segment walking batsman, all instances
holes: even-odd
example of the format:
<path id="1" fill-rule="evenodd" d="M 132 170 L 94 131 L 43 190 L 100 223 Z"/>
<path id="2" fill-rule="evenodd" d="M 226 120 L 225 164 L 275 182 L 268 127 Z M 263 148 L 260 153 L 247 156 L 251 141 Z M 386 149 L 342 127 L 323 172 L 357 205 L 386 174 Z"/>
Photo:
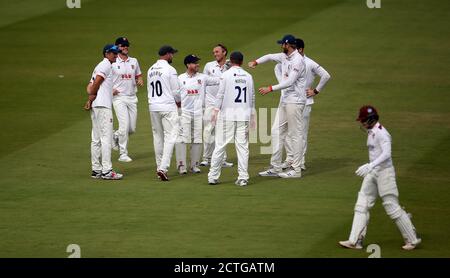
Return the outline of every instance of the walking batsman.
<path id="1" fill-rule="evenodd" d="M 219 87 L 218 85 L 214 86 L 208 86 L 206 89 L 204 117 L 204 134 L 203 138 L 204 142 L 203 155 L 203 160 L 200 165 L 203 166 L 210 166 L 211 157 L 215 147 L 214 140 L 215 142 L 215 127 L 211 121 L 212 115 L 214 110 L 217 94 Z M 213 54 L 216 60 L 206 63 L 203 73 L 211 77 L 215 77 L 219 78 L 224 72 L 230 68 L 229 62 L 227 59 L 228 49 L 222 44 L 218 44 L 213 49 Z M 226 162 L 227 157 L 226 150 L 222 167 L 232 167 L 234 163 Z"/>
<path id="2" fill-rule="evenodd" d="M 276 85 L 260 88 L 259 91 L 263 96 L 275 90 L 281 90 L 281 97 L 280 102 L 271 131 L 272 155 L 269 169 L 258 174 L 261 176 L 277 176 L 283 178 L 301 178 L 301 155 L 303 152 L 301 143 L 303 128 L 303 119 L 302 115 L 306 101 L 306 90 L 305 86 L 306 78 L 306 68 L 304 59 L 297 50 L 295 37 L 291 35 L 286 35 L 278 42 L 282 47 L 283 53 L 273 54 L 266 55 L 254 61 L 249 62 L 249 67 L 254 69 L 257 65 L 272 61 L 281 63 L 281 73 L 282 79 L 280 83 Z M 286 151 L 288 155 L 292 156 L 292 162 L 291 166 L 286 172 L 282 172 L 282 151 L 286 136 L 290 139 L 286 141 Z"/>
<path id="3" fill-rule="evenodd" d="M 215 147 L 212 157 L 210 170 L 208 176 L 208 183 L 212 185 L 217 185 L 221 173 L 222 163 L 225 152 L 226 146 L 234 140 L 236 150 L 238 159 L 238 177 L 235 184 L 241 186 L 247 186 L 249 178 L 248 170 L 249 148 L 249 122 L 254 128 L 255 106 L 254 84 L 252 76 L 247 72 L 241 68 L 243 57 L 242 53 L 238 52 L 233 52 L 230 56 L 231 64 L 231 68 L 222 75 L 220 83 L 214 110 L 211 120 L 213 124 L 216 124 Z"/>
<path id="4" fill-rule="evenodd" d="M 180 102 L 179 93 L 179 84 L 176 69 L 169 64 L 172 62 L 173 57 L 177 50 L 167 45 L 161 47 L 158 53 L 160 56 L 156 63 L 149 68 L 147 76 L 147 83 L 149 107 L 152 127 L 154 148 L 157 167 L 157 174 L 162 181 L 169 181 L 168 174 L 167 174 L 175 143 L 177 139 L 179 120 L 176 103 Z"/>
<path id="5" fill-rule="evenodd" d="M 205 88 L 212 85 L 217 86 L 221 80 L 217 77 L 211 77 L 199 72 L 199 62 L 200 58 L 192 54 L 185 57 L 184 62 L 187 69 L 185 73 L 181 74 L 178 78 L 181 87 L 180 91 L 181 103 L 181 126 L 179 138 L 181 142 L 176 144 L 177 167 L 180 174 L 187 174 L 186 164 L 186 145 L 190 143 L 190 171 L 193 173 L 201 173 L 199 166 L 202 146 L 202 132 L 203 110 L 205 102 Z"/>
<path id="6" fill-rule="evenodd" d="M 378 195 L 381 198 L 386 212 L 390 218 L 394 220 L 404 239 L 405 243 L 402 247 L 405 250 L 413 250 L 421 243 L 421 239 L 417 237 L 416 231 L 408 215 L 399 204 L 399 194 L 396 182 L 395 171 L 391 155 L 391 137 L 387 130 L 378 122 L 379 116 L 376 109 L 372 106 L 364 106 L 360 108 L 359 115 L 357 119 L 366 130 L 368 135 L 367 144 L 369 151 L 369 158 L 370 162 L 363 165 L 356 170 L 356 174 L 364 178 L 355 206 L 353 222 L 351 232 L 348 240 L 338 242 L 341 246 L 354 249 L 363 249 L 363 241 L 367 231 L 367 226 L 369 222 L 369 211 L 374 205 Z"/>
<path id="7" fill-rule="evenodd" d="M 296 38 L 296 45 L 299 53 L 304 57 L 306 68 L 306 85 L 305 83 L 307 97 L 306 101 L 306 105 L 303 111 L 303 134 L 301 142 L 303 146 L 303 152 L 301 156 L 301 169 L 306 171 L 306 164 L 305 160 L 307 148 L 307 141 L 309 129 L 310 116 L 314 102 L 314 97 L 321 92 L 331 77 L 329 73 L 326 70 L 313 60 L 305 55 L 304 52 L 305 45 L 302 39 Z M 282 79 L 281 64 L 277 64 L 275 68 L 275 75 L 280 83 Z M 288 156 L 282 166 L 283 170 L 291 166 L 293 158 Z M 313 87 L 316 76 L 320 76 L 320 80 L 316 88 L 311 88 Z M 290 140 L 287 137 L 286 140 Z"/>
<path id="8" fill-rule="evenodd" d="M 137 107 L 138 99 L 136 95 L 137 91 L 137 85 L 143 86 L 143 82 L 141 70 L 137 59 L 128 56 L 130 43 L 127 38 L 121 37 L 116 40 L 115 44 L 120 50 L 117 60 L 112 66 L 114 76 L 113 95 L 113 105 L 118 120 L 119 126 L 118 130 L 114 132 L 113 139 L 113 149 L 116 148 L 120 151 L 119 161 L 124 162 L 130 162 L 133 160 L 129 157 L 127 147 L 128 145 L 129 135 L 133 134 L 136 129 L 137 113 Z"/>
<path id="9" fill-rule="evenodd" d="M 111 155 L 113 126 L 112 103 L 113 82 L 112 65 L 116 60 L 119 50 L 116 45 L 108 44 L 103 49 L 103 55 L 104 59 L 95 67 L 89 84 L 87 88 L 89 96 L 84 108 L 90 112 L 92 121 L 91 144 L 91 156 L 92 170 L 91 177 L 96 179 L 115 180 L 121 179 L 123 175 L 115 172 L 112 168 Z"/>

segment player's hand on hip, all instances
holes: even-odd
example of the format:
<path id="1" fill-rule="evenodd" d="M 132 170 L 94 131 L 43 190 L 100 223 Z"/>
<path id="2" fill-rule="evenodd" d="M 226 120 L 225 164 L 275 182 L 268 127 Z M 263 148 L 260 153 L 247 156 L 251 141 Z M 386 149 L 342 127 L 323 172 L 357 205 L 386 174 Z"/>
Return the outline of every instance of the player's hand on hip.
<path id="1" fill-rule="evenodd" d="M 89 99 L 85 104 L 84 107 L 85 110 L 87 111 L 91 110 L 92 106 L 91 108 L 92 103 Z"/>
<path id="2" fill-rule="evenodd" d="M 253 69 L 256 68 L 257 64 L 257 62 L 255 61 L 251 61 L 248 63 L 248 67 Z"/>
<path id="3" fill-rule="evenodd" d="M 316 95 L 315 91 L 313 90 L 315 89 L 307 88 L 306 91 L 307 97 L 311 97 Z"/>

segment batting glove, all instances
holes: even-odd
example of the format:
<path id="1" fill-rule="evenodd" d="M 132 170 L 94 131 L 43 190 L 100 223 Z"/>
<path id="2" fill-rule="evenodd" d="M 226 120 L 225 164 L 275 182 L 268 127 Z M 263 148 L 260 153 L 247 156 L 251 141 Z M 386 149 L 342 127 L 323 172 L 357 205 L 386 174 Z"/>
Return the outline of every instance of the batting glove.
<path id="1" fill-rule="evenodd" d="M 358 168 L 355 172 L 355 174 L 361 177 L 365 177 L 369 172 L 373 170 L 373 167 L 370 163 L 366 163 Z"/>

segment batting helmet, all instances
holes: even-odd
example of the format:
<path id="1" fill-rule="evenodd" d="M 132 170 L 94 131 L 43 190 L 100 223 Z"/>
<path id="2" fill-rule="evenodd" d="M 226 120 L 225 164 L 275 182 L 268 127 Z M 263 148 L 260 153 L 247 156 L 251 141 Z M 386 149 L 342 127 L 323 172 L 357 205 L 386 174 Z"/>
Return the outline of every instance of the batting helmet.
<path id="1" fill-rule="evenodd" d="M 370 105 L 365 105 L 360 108 L 358 118 L 355 120 L 362 123 L 366 123 L 370 125 L 379 120 L 379 116 L 377 111 L 376 108 Z"/>

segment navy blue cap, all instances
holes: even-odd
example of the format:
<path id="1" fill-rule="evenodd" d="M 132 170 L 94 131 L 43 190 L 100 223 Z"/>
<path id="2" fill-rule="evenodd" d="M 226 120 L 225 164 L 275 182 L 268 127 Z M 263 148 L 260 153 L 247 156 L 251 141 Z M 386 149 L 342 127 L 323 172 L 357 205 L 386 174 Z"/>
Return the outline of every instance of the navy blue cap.
<path id="1" fill-rule="evenodd" d="M 165 45 L 161 47 L 158 53 L 161 56 L 163 56 L 167 54 L 168 53 L 173 53 L 173 54 L 179 51 L 177 50 L 172 47 L 168 45 Z"/>
<path id="2" fill-rule="evenodd" d="M 116 53 L 116 54 L 120 52 L 119 48 L 115 45 L 111 44 L 107 44 L 103 49 L 103 54 L 105 54 L 111 52 Z"/>
<path id="3" fill-rule="evenodd" d="M 120 37 L 116 39 L 115 44 L 116 45 L 126 46 L 130 46 L 130 43 L 126 37 Z"/>
<path id="4" fill-rule="evenodd" d="M 189 55 L 187 55 L 184 59 L 184 65 L 186 65 L 191 63 L 195 63 L 199 61 L 201 59 L 195 55 L 191 54 Z"/>
<path id="5" fill-rule="evenodd" d="M 277 41 L 278 44 L 282 44 L 286 43 L 295 45 L 296 43 L 296 38 L 292 35 L 285 35 L 282 39 Z"/>

